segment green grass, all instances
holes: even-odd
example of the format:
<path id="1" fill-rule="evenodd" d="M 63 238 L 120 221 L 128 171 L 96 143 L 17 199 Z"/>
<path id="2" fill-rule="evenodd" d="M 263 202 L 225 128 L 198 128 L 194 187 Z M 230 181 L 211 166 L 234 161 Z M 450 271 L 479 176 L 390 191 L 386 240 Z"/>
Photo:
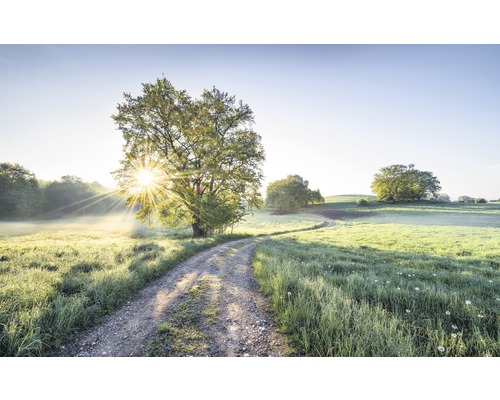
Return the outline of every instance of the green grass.
<path id="1" fill-rule="evenodd" d="M 500 225 L 497 215 L 498 205 L 431 205 L 422 203 L 418 205 L 377 205 L 369 208 L 376 213 L 366 218 L 338 222 L 337 226 L 314 231 L 289 234 L 274 238 L 258 245 L 254 262 L 255 273 L 264 293 L 270 298 L 280 325 L 300 354 L 312 356 L 500 356 Z M 340 202 L 323 206 L 353 212 L 357 207 L 349 202 Z M 486 221 L 478 217 L 477 209 L 491 210 Z M 420 213 L 428 216 L 424 222 Z"/>
<path id="2" fill-rule="evenodd" d="M 101 317 L 115 309 L 126 301 L 130 295 L 184 260 L 202 250 L 223 242 L 243 237 L 243 235 L 232 235 L 195 240 L 164 237 L 152 239 L 147 237 L 133 238 L 126 234 L 97 231 L 76 231 L 67 230 L 60 232 L 40 232 L 27 235 L 0 237 L 0 356 L 37 356 L 46 355 L 59 346 L 70 334 L 98 323 Z"/>
<path id="3" fill-rule="evenodd" d="M 313 227 L 322 221 L 321 217 L 308 214 L 272 215 L 269 209 L 246 217 L 246 221 L 236 228 L 232 234 L 211 238 L 192 240 L 190 228 L 174 230 L 167 228 L 146 229 L 131 218 L 118 215 L 104 218 L 81 218 L 42 222 L 0 223 L 0 356 L 47 356 L 74 333 L 99 323 L 100 319 L 124 303 L 133 293 L 195 253 L 223 242 L 248 236 Z"/>
<path id="4" fill-rule="evenodd" d="M 253 216 L 249 215 L 245 216 L 243 221 L 234 228 L 233 232 L 240 234 L 257 235 L 274 234 L 313 228 L 322 224 L 324 220 L 321 216 L 310 213 L 305 209 L 301 212 L 297 211 L 296 213 L 281 215 L 273 215 L 274 210 L 269 209 L 265 209 L 255 213 Z"/>

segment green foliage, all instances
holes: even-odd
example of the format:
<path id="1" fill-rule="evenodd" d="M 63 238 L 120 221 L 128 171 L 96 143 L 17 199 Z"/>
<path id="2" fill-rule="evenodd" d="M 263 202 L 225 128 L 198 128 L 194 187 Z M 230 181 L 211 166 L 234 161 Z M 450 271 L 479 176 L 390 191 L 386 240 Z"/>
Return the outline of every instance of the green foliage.
<path id="1" fill-rule="evenodd" d="M 369 205 L 369 199 L 361 198 L 357 200 L 356 203 L 359 206 L 365 206 Z"/>
<path id="2" fill-rule="evenodd" d="M 83 182 L 80 178 L 73 176 L 63 176 L 60 181 L 44 182 L 38 181 L 33 173 L 18 164 L 2 163 L 0 167 L 0 219 L 50 218 L 71 215 L 83 215 L 109 212 L 124 209 L 124 203 L 122 198 L 97 182 L 91 183 Z"/>
<path id="3" fill-rule="evenodd" d="M 476 198 L 475 201 L 477 203 L 487 203 L 487 200 L 484 198 Z"/>
<path id="4" fill-rule="evenodd" d="M 308 203 L 313 204 L 324 204 L 325 202 L 325 200 L 321 194 L 320 190 L 318 189 L 314 190 L 309 190 L 309 194 Z"/>
<path id="5" fill-rule="evenodd" d="M 291 210 L 306 206 L 309 204 L 320 204 L 324 203 L 324 199 L 318 189 L 314 191 L 308 188 L 308 181 L 297 175 L 288 175 L 286 178 L 272 182 L 268 186 L 266 192 L 266 203 L 281 210 Z"/>
<path id="6" fill-rule="evenodd" d="M 377 200 L 382 201 L 392 202 L 399 201 L 411 201 L 429 198 L 436 198 L 440 189 L 441 189 L 439 180 L 429 171 L 420 171 L 414 168 L 412 163 L 407 166 L 403 165 L 392 165 L 387 167 L 381 168 L 379 173 L 375 174 L 374 180 L 371 186 L 373 193 L 377 194 Z"/>
<path id="7" fill-rule="evenodd" d="M 19 164 L 1 163 L 0 166 L 0 219 L 19 219 L 32 217 L 38 215 L 41 211 L 43 203 L 43 194 L 39 184 L 34 174 Z"/>
<path id="8" fill-rule="evenodd" d="M 451 199 L 449 195 L 442 193 L 440 194 L 439 194 L 436 200 L 439 202 L 451 202 Z"/>
<path id="9" fill-rule="evenodd" d="M 459 196 L 458 201 L 462 203 L 473 203 L 475 202 L 475 198 L 469 196 L 463 195 L 461 196 Z"/>
<path id="10" fill-rule="evenodd" d="M 47 184 L 44 188 L 45 203 L 44 208 L 46 215 L 51 217 L 58 216 L 75 214 L 76 215 L 83 215 L 101 212 L 105 211 L 114 201 L 116 204 L 116 197 L 112 198 L 109 194 L 102 193 L 103 188 L 95 184 L 86 183 L 81 178 L 74 176 L 63 176 L 60 181 L 53 181 Z"/>
<path id="11" fill-rule="evenodd" d="M 260 207 L 262 203 L 259 188 L 262 178 L 261 165 L 264 160 L 264 152 L 259 135 L 253 129 L 253 113 L 250 107 L 226 93 L 214 88 L 203 92 L 200 99 L 193 99 L 184 91 L 176 90 L 166 78 L 160 78 L 154 83 L 143 84 L 143 96 L 133 97 L 129 94 L 124 94 L 125 101 L 118 105 L 118 113 L 112 117 L 123 134 L 125 159 L 121 162 L 122 166 L 115 174 L 124 193 L 128 193 L 130 203 L 136 203 L 147 209 L 146 214 L 155 216 L 162 215 L 162 221 L 166 223 L 173 222 L 172 215 L 180 214 L 189 219 L 193 229 L 193 237 L 205 236 L 211 232 L 222 231 L 242 218 L 239 204 L 246 202 L 249 208 Z M 140 166 L 154 166 L 162 177 L 146 195 L 140 196 L 130 192 L 134 175 Z M 216 204 L 224 209 L 216 216 L 208 216 Z M 165 210 L 169 206 L 176 206 L 176 210 L 170 212 Z"/>

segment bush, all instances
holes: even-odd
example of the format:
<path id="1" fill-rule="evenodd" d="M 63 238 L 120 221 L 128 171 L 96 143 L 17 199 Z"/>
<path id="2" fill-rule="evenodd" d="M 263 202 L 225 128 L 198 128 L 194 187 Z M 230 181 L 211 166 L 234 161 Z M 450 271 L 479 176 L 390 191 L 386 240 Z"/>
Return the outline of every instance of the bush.
<path id="1" fill-rule="evenodd" d="M 461 196 L 459 196 L 458 201 L 460 202 L 467 203 L 474 202 L 475 200 L 474 198 L 469 196 L 463 195 Z"/>
<path id="2" fill-rule="evenodd" d="M 483 198 L 476 198 L 475 201 L 477 203 L 487 203 L 487 200 Z"/>
<path id="3" fill-rule="evenodd" d="M 367 206 L 369 204 L 369 200 L 367 199 L 361 198 L 356 201 L 356 204 L 359 206 Z"/>

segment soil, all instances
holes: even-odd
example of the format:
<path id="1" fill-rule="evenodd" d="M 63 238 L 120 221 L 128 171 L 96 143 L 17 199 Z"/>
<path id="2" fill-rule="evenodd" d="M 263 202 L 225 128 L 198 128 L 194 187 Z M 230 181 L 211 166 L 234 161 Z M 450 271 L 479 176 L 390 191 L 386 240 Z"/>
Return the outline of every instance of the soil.
<path id="1" fill-rule="evenodd" d="M 296 355 L 279 329 L 273 317 L 272 311 L 264 295 L 260 292 L 252 272 L 251 263 L 256 243 L 269 237 L 253 237 L 226 243 L 204 251 L 187 260 L 138 292 L 121 308 L 104 318 L 101 324 L 79 334 L 52 355 L 56 357 L 140 357 L 144 356 L 245 357 L 275 357 Z M 323 226 L 331 226 L 335 223 L 328 219 Z"/>

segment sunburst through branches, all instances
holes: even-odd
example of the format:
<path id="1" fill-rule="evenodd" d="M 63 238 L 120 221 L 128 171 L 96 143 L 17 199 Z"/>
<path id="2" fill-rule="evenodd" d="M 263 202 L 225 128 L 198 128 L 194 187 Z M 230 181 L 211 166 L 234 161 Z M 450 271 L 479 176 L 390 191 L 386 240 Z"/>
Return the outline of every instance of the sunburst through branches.
<path id="1" fill-rule="evenodd" d="M 129 168 L 127 168 L 126 178 L 122 182 L 122 188 L 126 189 L 130 196 L 128 202 L 129 206 L 133 206 L 139 204 L 143 213 L 148 215 L 143 215 L 151 222 L 151 214 L 158 212 L 158 204 L 163 197 L 165 186 L 165 174 L 160 165 L 150 159 L 146 161 L 134 159 L 136 160 L 129 159 Z"/>

